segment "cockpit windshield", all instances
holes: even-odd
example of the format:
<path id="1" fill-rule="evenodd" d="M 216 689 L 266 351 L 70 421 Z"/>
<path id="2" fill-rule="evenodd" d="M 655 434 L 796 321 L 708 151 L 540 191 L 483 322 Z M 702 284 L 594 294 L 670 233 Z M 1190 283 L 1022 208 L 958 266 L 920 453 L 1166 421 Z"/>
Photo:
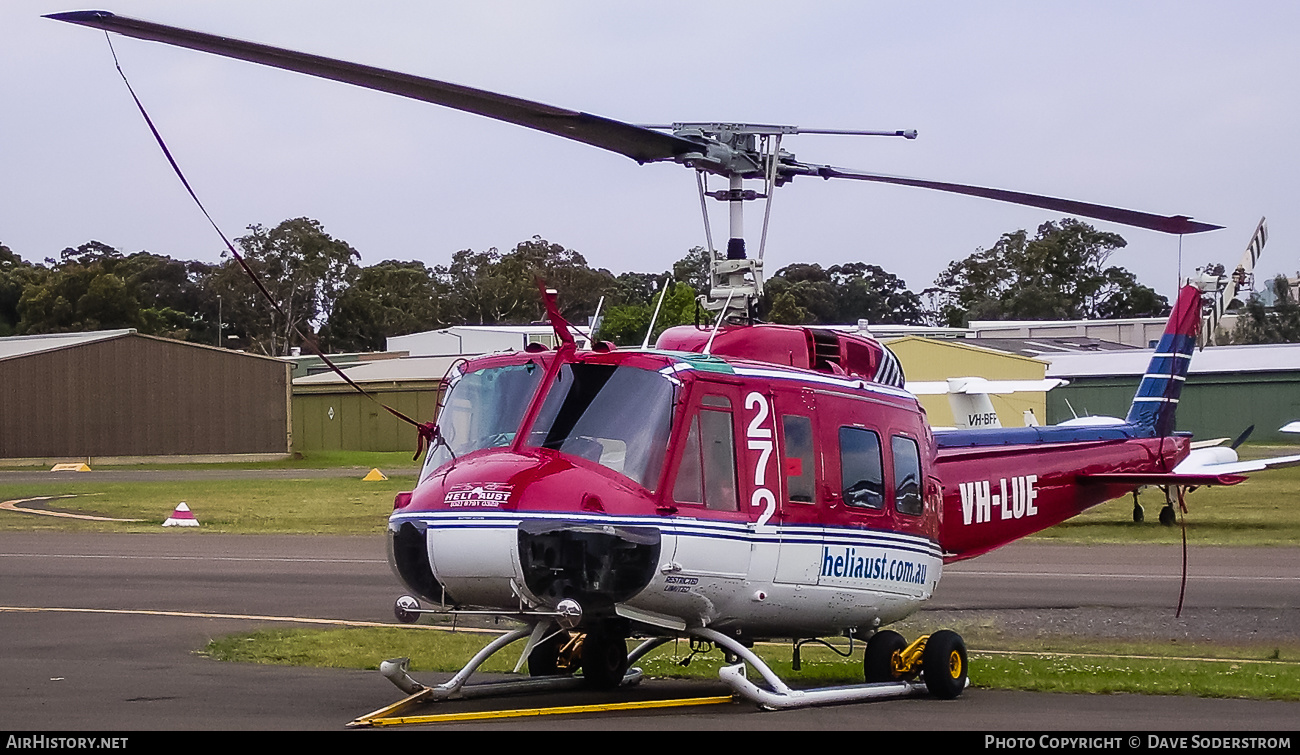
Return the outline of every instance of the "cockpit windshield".
<path id="1" fill-rule="evenodd" d="M 480 449 L 510 445 L 514 439 L 528 407 L 546 370 L 543 366 L 530 361 L 524 364 L 484 369 L 468 373 L 455 382 L 448 395 L 437 422 L 440 438 L 426 456 L 422 477 L 454 458 Z"/>
<path id="2" fill-rule="evenodd" d="M 582 363 L 563 364 L 548 394 L 527 440 L 529 446 L 552 449 L 584 458 L 620 473 L 652 491 L 658 484 L 671 425 L 674 395 L 672 383 L 657 373 L 633 367 Z"/>

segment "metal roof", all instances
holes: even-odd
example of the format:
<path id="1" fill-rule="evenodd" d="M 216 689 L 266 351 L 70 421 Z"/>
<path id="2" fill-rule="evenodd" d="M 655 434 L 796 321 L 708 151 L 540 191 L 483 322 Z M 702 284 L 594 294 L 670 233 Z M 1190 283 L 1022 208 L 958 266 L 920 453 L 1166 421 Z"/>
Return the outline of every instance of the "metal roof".
<path id="1" fill-rule="evenodd" d="M 437 356 L 421 356 L 342 364 L 337 365 L 356 383 L 396 382 L 403 381 L 440 381 L 455 362 L 465 360 L 469 355 L 441 355 Z M 295 379 L 293 385 L 346 385 L 345 381 L 332 371 L 328 371 Z"/>
<path id="2" fill-rule="evenodd" d="M 1139 347 L 1112 341 L 1082 336 L 1074 337 L 1025 337 L 1019 338 L 985 337 L 967 338 L 965 343 L 1031 357 L 1047 359 L 1051 355 L 1083 352 L 1090 353 L 1110 351 L 1130 351 Z"/>
<path id="3" fill-rule="evenodd" d="M 1209 347 L 1193 352 L 1189 374 L 1207 374 L 1273 372 L 1285 371 L 1300 372 L 1300 344 L 1254 345 Z M 1042 354 L 1039 358 L 1049 362 L 1047 376 L 1068 379 L 1083 377 L 1136 376 L 1144 374 L 1154 352 L 1151 348 L 1126 351 L 1064 354 Z"/>
<path id="4" fill-rule="evenodd" d="M 0 339 L 0 359 L 8 359 L 115 338 L 136 333 L 136 329 L 118 329 L 101 331 L 4 337 Z"/>

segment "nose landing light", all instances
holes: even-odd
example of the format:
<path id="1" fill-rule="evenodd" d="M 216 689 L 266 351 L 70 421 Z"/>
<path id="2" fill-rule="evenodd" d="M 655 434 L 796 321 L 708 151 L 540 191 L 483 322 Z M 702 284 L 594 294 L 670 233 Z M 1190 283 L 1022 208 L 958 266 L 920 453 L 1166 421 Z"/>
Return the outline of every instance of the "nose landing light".
<path id="1" fill-rule="evenodd" d="M 583 612 L 581 605 L 575 600 L 566 598 L 558 603 L 556 610 L 557 616 L 556 621 L 565 629 L 574 629 L 581 623 Z"/>

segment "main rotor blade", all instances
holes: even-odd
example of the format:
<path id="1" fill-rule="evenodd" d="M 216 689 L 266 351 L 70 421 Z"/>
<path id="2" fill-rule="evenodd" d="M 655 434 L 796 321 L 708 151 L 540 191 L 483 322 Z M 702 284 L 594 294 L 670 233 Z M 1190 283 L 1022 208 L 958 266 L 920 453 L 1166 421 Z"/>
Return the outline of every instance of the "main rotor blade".
<path id="1" fill-rule="evenodd" d="M 640 162 L 668 160 L 690 153 L 705 151 L 703 146 L 690 140 L 598 116 L 454 84 L 324 57 L 115 15 L 106 11 L 79 11 L 51 14 L 48 18 L 303 73 L 428 102 L 545 132 L 622 154 Z"/>
<path id="2" fill-rule="evenodd" d="M 1190 234 L 1219 229 L 1223 226 L 1197 222 L 1183 215 L 1165 216 L 1089 203 L 1006 190 L 864 172 L 830 166 L 799 164 L 799 168 L 809 169 L 806 173 L 827 178 L 845 178 L 918 187 L 968 195 L 1023 205 L 1159 231 L 1172 234 Z"/>

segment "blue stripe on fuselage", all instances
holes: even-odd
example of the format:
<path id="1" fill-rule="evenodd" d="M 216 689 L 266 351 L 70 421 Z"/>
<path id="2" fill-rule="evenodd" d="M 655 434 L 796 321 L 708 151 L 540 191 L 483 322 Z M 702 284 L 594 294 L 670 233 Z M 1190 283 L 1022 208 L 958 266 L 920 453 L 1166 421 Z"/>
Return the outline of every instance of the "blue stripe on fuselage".
<path id="1" fill-rule="evenodd" d="M 1121 440 L 1154 436 L 1152 429 L 1126 424 L 1122 425 L 1067 427 L 1055 426 L 944 431 L 935 433 L 936 444 L 940 449 L 951 448 L 1081 442 L 1105 440 Z"/>

